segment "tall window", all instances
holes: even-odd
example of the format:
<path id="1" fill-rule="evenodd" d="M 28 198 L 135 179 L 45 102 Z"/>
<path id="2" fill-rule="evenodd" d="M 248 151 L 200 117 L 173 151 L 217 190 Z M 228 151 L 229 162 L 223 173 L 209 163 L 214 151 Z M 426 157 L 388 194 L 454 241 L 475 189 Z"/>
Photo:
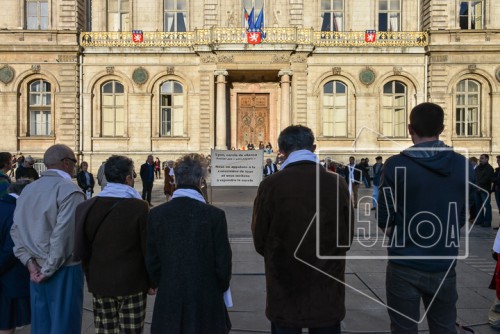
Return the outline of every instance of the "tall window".
<path id="1" fill-rule="evenodd" d="M 479 136 L 479 126 L 480 104 L 480 84 L 474 80 L 466 79 L 458 82 L 456 93 L 456 134 L 459 136 Z"/>
<path id="2" fill-rule="evenodd" d="M 321 10 L 322 22 L 321 31 L 344 31 L 344 0 L 321 0 Z"/>
<path id="3" fill-rule="evenodd" d="M 407 113 L 406 94 L 407 88 L 402 82 L 396 81 L 387 82 L 383 87 L 382 105 L 382 132 L 385 136 L 392 137 L 402 137 L 406 136 L 407 126 Z"/>
<path id="4" fill-rule="evenodd" d="M 52 134 L 51 118 L 51 84 L 43 80 L 36 80 L 29 85 L 29 117 L 30 121 L 29 132 L 30 136 L 48 136 Z"/>
<path id="5" fill-rule="evenodd" d="M 378 31 L 401 31 L 401 0 L 379 0 L 379 16 Z"/>
<path id="6" fill-rule="evenodd" d="M 184 92 L 183 87 L 178 81 L 165 81 L 160 88 L 160 93 L 161 105 L 160 116 L 161 136 L 184 136 Z"/>
<path id="7" fill-rule="evenodd" d="M 130 0 L 108 0 L 108 9 L 107 7 L 108 15 L 108 31 L 130 31 Z"/>
<path id="8" fill-rule="evenodd" d="M 243 7 L 243 13 L 242 17 L 244 21 L 243 24 L 244 27 L 248 28 L 248 20 L 247 22 L 248 16 L 254 8 L 254 22 L 257 21 L 261 11 L 264 11 L 264 0 L 244 0 L 242 1 Z M 262 13 L 262 17 L 263 19 L 262 23 L 261 28 L 264 28 L 264 24 L 265 20 L 264 13 Z"/>
<path id="9" fill-rule="evenodd" d="M 164 0 L 164 31 L 173 32 L 185 32 L 187 29 L 187 0 Z"/>
<path id="10" fill-rule="evenodd" d="M 347 135 L 347 86 L 343 83 L 339 81 L 330 81 L 323 86 L 323 136 L 346 137 Z"/>
<path id="11" fill-rule="evenodd" d="M 49 19 L 49 13 L 48 0 L 26 0 L 26 28 L 32 30 L 44 30 L 48 29 Z"/>
<path id="12" fill-rule="evenodd" d="M 459 16 L 460 29 L 482 29 L 483 27 L 482 21 L 483 17 L 483 6 L 484 2 L 481 0 L 477 1 L 467 1 L 460 1 Z"/>
<path id="13" fill-rule="evenodd" d="M 117 81 L 112 81 L 105 83 L 102 87 L 102 136 L 125 136 L 125 112 L 124 103 L 125 101 L 124 86 Z"/>

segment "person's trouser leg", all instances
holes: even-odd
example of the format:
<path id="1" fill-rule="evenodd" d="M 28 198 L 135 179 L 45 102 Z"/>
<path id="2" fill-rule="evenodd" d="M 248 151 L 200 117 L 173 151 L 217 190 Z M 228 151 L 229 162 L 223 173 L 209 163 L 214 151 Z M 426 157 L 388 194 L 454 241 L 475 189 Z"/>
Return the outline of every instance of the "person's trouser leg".
<path id="1" fill-rule="evenodd" d="M 359 184 L 357 183 L 353 183 L 352 186 L 352 196 L 354 208 L 357 208 L 358 206 L 358 194 Z"/>
<path id="2" fill-rule="evenodd" d="M 373 208 L 375 208 L 377 207 L 378 199 L 379 187 L 375 185 L 373 187 L 372 199 L 373 203 Z"/>
<path id="3" fill-rule="evenodd" d="M 51 328 L 51 322 L 50 313 L 48 307 L 47 301 L 45 297 L 45 285 L 39 284 L 38 283 L 30 282 L 31 323 L 31 334 L 43 334 L 47 332 L 47 330 Z"/>
<path id="4" fill-rule="evenodd" d="M 483 200 L 485 203 L 485 208 L 484 225 L 487 226 L 491 226 L 492 216 L 491 198 L 490 194 L 483 193 Z"/>
<path id="5" fill-rule="evenodd" d="M 147 185 L 147 190 L 146 197 L 147 197 L 146 199 L 148 203 L 151 203 L 151 199 L 153 184 L 153 182 L 148 182 Z"/>
<path id="6" fill-rule="evenodd" d="M 476 216 L 476 224 L 481 226 L 484 222 L 484 210 L 482 196 L 482 190 L 478 189 L 474 194 L 475 198 Z"/>
<path id="7" fill-rule="evenodd" d="M 428 279 L 420 286 L 427 289 L 423 295 L 423 299 L 424 305 L 427 311 L 427 318 L 429 326 L 430 334 L 438 333 L 443 334 L 456 334 L 456 319 L 457 317 L 456 304 L 458 297 L 456 286 L 456 273 L 454 269 L 451 269 L 446 276 L 446 272 L 434 273 L 428 273 Z"/>
<path id="8" fill-rule="evenodd" d="M 43 311 L 38 313 L 36 322 L 42 326 L 33 327 L 33 314 L 32 317 L 32 333 L 57 334 L 63 333 L 72 334 L 80 334 L 81 330 L 83 306 L 83 273 L 81 265 L 75 265 L 59 268 L 55 274 L 44 282 L 40 283 L 38 288 L 42 291 L 42 296 L 38 294 L 43 300 L 34 300 L 40 304 L 38 305 L 43 307 Z M 35 311 L 38 311 L 38 306 L 35 306 Z M 40 319 L 42 315 L 46 319 Z"/>
<path id="9" fill-rule="evenodd" d="M 386 290 L 388 311 L 391 322 L 391 332 L 399 334 L 416 334 L 418 331 L 418 323 L 420 315 L 420 300 L 421 296 L 419 291 L 413 283 L 413 279 L 418 279 L 418 277 L 413 277 L 405 267 L 394 265 L 389 262 L 387 267 L 386 280 Z"/>

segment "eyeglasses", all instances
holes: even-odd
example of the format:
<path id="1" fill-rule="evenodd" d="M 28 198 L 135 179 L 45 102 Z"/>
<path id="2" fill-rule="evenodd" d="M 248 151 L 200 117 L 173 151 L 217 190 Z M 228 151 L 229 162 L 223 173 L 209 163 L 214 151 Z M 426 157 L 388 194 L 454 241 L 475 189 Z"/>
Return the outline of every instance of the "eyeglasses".
<path id="1" fill-rule="evenodd" d="M 64 158 L 60 160 L 62 161 L 66 160 L 66 159 L 71 161 L 76 164 L 77 162 L 77 160 L 73 158 L 67 157 Z"/>

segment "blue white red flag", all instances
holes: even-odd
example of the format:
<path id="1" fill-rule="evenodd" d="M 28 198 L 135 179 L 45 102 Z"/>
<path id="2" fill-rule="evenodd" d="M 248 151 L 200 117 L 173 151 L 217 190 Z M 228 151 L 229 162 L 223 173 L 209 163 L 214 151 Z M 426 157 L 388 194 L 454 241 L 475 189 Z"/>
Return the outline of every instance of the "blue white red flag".
<path id="1" fill-rule="evenodd" d="M 133 42 L 138 43 L 142 43 L 143 41 L 143 31 L 141 30 L 132 30 L 132 38 Z"/>
<path id="2" fill-rule="evenodd" d="M 375 42 L 376 40 L 376 31 L 374 30 L 366 30 L 365 33 L 365 42 L 370 43 Z"/>
<path id="3" fill-rule="evenodd" d="M 256 21 L 254 21 L 254 8 L 252 8 L 247 20 L 247 42 L 250 44 L 260 44 L 262 40 L 265 36 L 264 32 L 262 31 L 262 27 L 264 22 L 264 18 L 263 7 L 258 16 Z"/>

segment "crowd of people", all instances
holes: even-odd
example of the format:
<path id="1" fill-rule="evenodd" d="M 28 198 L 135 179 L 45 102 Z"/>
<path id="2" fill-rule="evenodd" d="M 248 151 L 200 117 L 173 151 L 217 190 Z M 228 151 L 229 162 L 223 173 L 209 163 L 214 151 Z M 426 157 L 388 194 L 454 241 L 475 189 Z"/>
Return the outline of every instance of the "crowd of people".
<path id="1" fill-rule="evenodd" d="M 224 211 L 208 204 L 205 190 L 209 161 L 201 154 L 188 154 L 167 163 L 163 169 L 166 202 L 155 207 L 151 203 L 153 181 L 161 177 L 160 160 L 151 154 L 138 170 L 143 186 L 141 195 L 134 187 L 136 176 L 134 162 L 126 156 L 112 155 L 100 166 L 96 179 L 102 190 L 93 197 L 95 182 L 86 162 L 80 164 L 76 184 L 71 180 L 78 160 L 67 145 L 57 144 L 47 149 L 43 159 L 47 169 L 36 182 L 26 177 L 12 183 L 9 174 L 14 161 L 9 153 L 0 152 L 0 283 L 0 330 L 12 334 L 16 328 L 30 323 L 32 333 L 81 333 L 84 279 L 91 294 L 96 333 L 143 333 L 147 295 L 156 295 L 151 327 L 151 333 L 228 333 L 232 326 L 226 309 L 232 305 L 230 289 L 232 254 Z M 446 227 L 457 238 L 467 218 L 464 213 L 472 207 L 478 224 L 491 227 L 491 206 L 479 205 L 489 201 L 489 194 L 494 191 L 498 204 L 500 185 L 500 155 L 496 171 L 488 163 L 488 155 L 482 154 L 477 167 L 438 139 L 445 124 L 443 110 L 433 103 L 422 103 L 412 110 L 408 129 L 414 145 L 383 162 L 380 155 L 372 167 L 367 157 L 358 163 L 353 155 L 344 166 L 327 158 L 322 164 L 315 154 L 314 133 L 305 126 L 291 125 L 280 133 L 278 140 L 280 155 L 275 162 L 267 158 L 263 171 L 265 177 L 258 188 L 253 209 L 251 228 L 255 250 L 264 257 L 266 281 L 266 315 L 271 322 L 271 332 L 278 334 L 301 333 L 304 327 L 317 334 L 340 333 L 345 313 L 345 259 L 353 239 L 358 187 L 373 188 L 373 208 L 377 210 L 377 224 L 389 239 L 386 290 L 391 329 L 395 333 L 417 333 L 421 299 L 425 305 L 430 333 L 455 333 L 457 290 L 455 268 L 459 242 L 449 243 L 450 234 L 432 233 Z M 500 268 L 498 264 L 493 284 L 500 300 Z M 450 202 L 459 214 L 455 219 L 448 219 Z M 490 313 L 490 321 L 500 307 L 497 300 Z M 317 197 L 321 205 L 321 219 L 317 218 Z M 467 203 L 467 189 L 476 201 Z M 429 211 L 435 219 L 418 216 Z M 492 249 L 500 254 L 499 239 Z M 413 218 L 427 224 L 410 224 Z M 469 183 L 478 185 L 469 190 Z"/>

